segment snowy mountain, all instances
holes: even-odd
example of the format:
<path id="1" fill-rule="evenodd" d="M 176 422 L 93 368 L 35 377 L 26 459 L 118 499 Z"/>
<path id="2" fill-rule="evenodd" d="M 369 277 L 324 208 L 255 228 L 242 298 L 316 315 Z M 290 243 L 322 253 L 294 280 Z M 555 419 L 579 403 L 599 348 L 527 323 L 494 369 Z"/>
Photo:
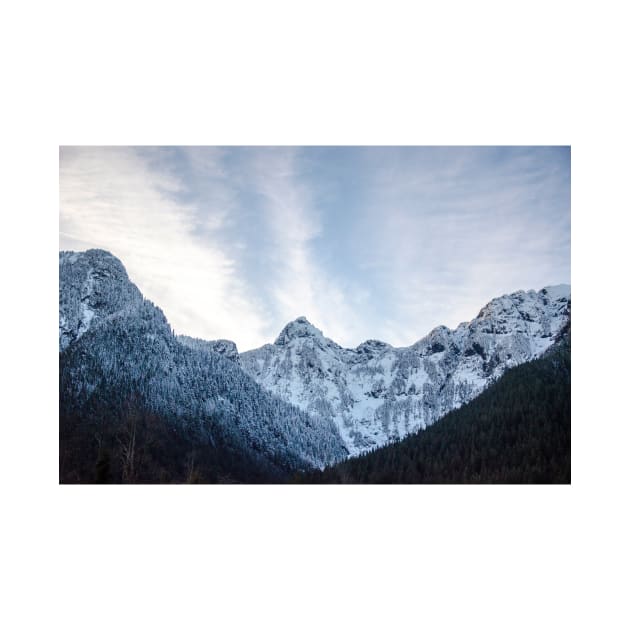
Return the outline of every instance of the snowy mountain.
<path id="1" fill-rule="evenodd" d="M 506 369 L 538 357 L 548 349 L 569 321 L 571 298 L 569 285 L 559 285 L 536 291 L 521 291 L 494 299 L 470 322 L 460 324 L 454 331 L 441 325 L 411 347 L 395 348 L 378 340 L 368 340 L 354 349 L 343 348 L 326 337 L 303 316 L 287 324 L 274 343 L 240 355 L 243 368 L 266 389 L 316 417 L 329 419 L 335 423 L 351 455 L 358 454 L 430 425 L 448 412 L 471 400 L 502 375 Z"/>
<path id="2" fill-rule="evenodd" d="M 142 296 L 118 259 L 101 249 L 80 253 L 60 251 L 59 328 L 60 370 L 60 406 L 63 418 L 115 417 L 131 397 L 147 412 L 154 413 L 196 443 L 225 444 L 228 451 L 285 471 L 322 466 L 371 449 L 427 426 L 474 398 L 508 369 L 542 355 L 570 324 L 571 292 L 567 284 L 505 295 L 489 302 L 472 321 L 463 323 L 453 330 L 440 326 L 408 348 L 396 348 L 379 340 L 368 340 L 353 349 L 340 347 L 302 316 L 286 325 L 274 343 L 239 355 L 235 344 L 227 340 L 209 341 L 174 335 L 162 311 Z"/>
<path id="3" fill-rule="evenodd" d="M 59 346 L 60 350 L 60 444 L 67 461 L 77 460 L 73 465 L 77 470 L 90 464 L 83 454 L 102 448 L 103 434 L 108 436 L 110 451 L 119 453 L 121 440 L 130 416 L 141 415 L 155 429 L 147 430 L 147 445 L 158 435 L 176 435 L 190 445 L 191 452 L 220 444 L 226 460 L 246 459 L 250 468 L 287 472 L 326 465 L 344 458 L 347 452 L 334 423 L 328 417 L 313 417 L 264 390 L 240 368 L 236 346 L 226 341 L 208 342 L 175 336 L 161 310 L 144 298 L 129 278 L 119 260 L 103 250 L 90 250 L 84 253 L 60 252 Z"/>

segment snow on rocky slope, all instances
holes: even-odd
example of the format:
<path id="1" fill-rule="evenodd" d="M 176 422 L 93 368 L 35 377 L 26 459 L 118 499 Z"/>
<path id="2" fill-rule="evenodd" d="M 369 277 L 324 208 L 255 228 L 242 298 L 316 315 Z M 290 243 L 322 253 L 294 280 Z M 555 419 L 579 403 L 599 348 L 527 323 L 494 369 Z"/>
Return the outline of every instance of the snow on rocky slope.
<path id="1" fill-rule="evenodd" d="M 265 390 L 241 369 L 235 343 L 223 340 L 209 342 L 175 335 L 161 310 L 143 297 L 139 290 L 129 279 L 122 263 L 108 252 L 101 250 L 89 250 L 85 252 L 59 252 L 59 308 L 60 406 L 68 417 L 80 417 L 89 422 L 93 403 L 110 404 L 117 408 L 130 395 L 136 396 L 143 409 L 169 419 L 178 430 L 186 432 L 189 438 L 202 446 L 220 438 L 235 452 L 247 453 L 285 471 L 300 470 L 332 464 L 346 457 L 347 451 L 334 422 L 323 416 L 314 418 Z"/>
<path id="2" fill-rule="evenodd" d="M 537 291 L 521 291 L 494 299 L 482 309 L 476 318 L 452 330 L 441 325 L 411 347 L 395 348 L 381 341 L 369 340 L 352 349 L 343 348 L 327 338 L 303 316 L 286 325 L 274 343 L 241 354 L 241 366 L 266 389 L 315 416 L 329 418 L 335 422 L 350 453 L 355 455 L 432 424 L 449 411 L 471 400 L 509 368 L 539 356 L 550 347 L 570 317 L 571 294 L 569 285 L 558 285 Z"/>
<path id="3" fill-rule="evenodd" d="M 143 299 L 141 293 L 129 279 L 125 269 L 120 261 L 107 251 L 94 249 L 83 252 L 75 252 L 65 251 L 59 252 L 59 351 L 63 350 L 83 335 L 91 326 L 124 308 L 141 306 Z"/>

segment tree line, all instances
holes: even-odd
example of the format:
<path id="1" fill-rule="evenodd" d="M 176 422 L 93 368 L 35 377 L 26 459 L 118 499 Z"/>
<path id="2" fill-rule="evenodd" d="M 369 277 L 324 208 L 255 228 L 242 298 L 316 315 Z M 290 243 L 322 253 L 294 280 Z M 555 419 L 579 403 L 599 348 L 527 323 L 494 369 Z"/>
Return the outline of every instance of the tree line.
<path id="1" fill-rule="evenodd" d="M 298 475 L 293 480 L 299 483 L 549 483 L 571 483 L 570 437 L 571 429 L 571 396 L 570 335 L 541 358 L 508 370 L 503 377 L 479 396 L 426 429 L 395 443 L 319 471 Z"/>

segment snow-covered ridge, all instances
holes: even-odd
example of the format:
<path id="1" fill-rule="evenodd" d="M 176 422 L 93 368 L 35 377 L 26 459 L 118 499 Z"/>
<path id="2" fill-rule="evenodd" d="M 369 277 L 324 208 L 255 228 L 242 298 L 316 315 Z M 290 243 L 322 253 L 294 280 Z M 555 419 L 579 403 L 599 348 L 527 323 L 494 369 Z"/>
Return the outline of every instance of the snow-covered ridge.
<path id="1" fill-rule="evenodd" d="M 303 316 L 285 326 L 274 343 L 239 355 L 235 344 L 227 340 L 208 341 L 182 336 L 175 338 L 181 346 L 229 359 L 272 394 L 308 413 L 317 426 L 329 426 L 335 435 L 339 432 L 349 453 L 357 454 L 430 425 L 449 411 L 471 400 L 509 368 L 539 356 L 551 346 L 570 320 L 571 293 L 569 284 L 546 287 L 539 291 L 520 291 L 494 299 L 481 309 L 477 317 L 452 329 L 441 325 L 409 347 L 397 348 L 378 340 L 368 340 L 353 349 L 343 348 L 328 338 Z M 59 350 L 63 351 L 95 327 L 110 325 L 115 318 L 150 312 L 154 318 L 159 310 L 144 299 L 118 259 L 102 249 L 83 252 L 60 252 L 59 323 Z M 171 334 L 166 318 L 159 312 L 164 328 Z M 147 339 L 154 341 L 160 336 L 148 331 Z M 334 444 L 326 452 L 336 453 L 340 450 Z"/>
<path id="2" fill-rule="evenodd" d="M 548 286 L 539 291 L 520 291 L 494 299 L 481 309 L 477 317 L 453 330 L 441 325 L 411 346 L 397 349 L 379 340 L 369 340 L 352 349 L 342 348 L 302 317 L 286 325 L 275 343 L 241 354 L 242 367 L 265 388 L 313 415 L 328 417 L 336 423 L 350 453 L 357 454 L 430 425 L 449 411 L 471 400 L 509 368 L 539 356 L 550 347 L 570 317 L 570 285 Z"/>

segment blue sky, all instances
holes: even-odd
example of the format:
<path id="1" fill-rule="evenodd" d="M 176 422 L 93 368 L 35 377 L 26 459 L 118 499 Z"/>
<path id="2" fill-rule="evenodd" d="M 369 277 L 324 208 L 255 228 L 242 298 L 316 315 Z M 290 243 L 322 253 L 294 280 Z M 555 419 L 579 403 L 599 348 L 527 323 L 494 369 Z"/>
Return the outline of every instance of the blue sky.
<path id="1" fill-rule="evenodd" d="M 520 289 L 539 289 L 549 284 L 570 283 L 570 148 L 562 147 L 64 147 L 60 148 L 60 249 L 105 248 L 120 258 L 142 293 L 161 307 L 177 332 L 209 339 L 229 338 L 243 351 L 273 341 L 285 323 L 302 315 L 340 344 L 351 348 L 371 337 L 397 345 L 410 345 L 441 323 L 451 327 L 473 318 L 490 298 Z"/>

